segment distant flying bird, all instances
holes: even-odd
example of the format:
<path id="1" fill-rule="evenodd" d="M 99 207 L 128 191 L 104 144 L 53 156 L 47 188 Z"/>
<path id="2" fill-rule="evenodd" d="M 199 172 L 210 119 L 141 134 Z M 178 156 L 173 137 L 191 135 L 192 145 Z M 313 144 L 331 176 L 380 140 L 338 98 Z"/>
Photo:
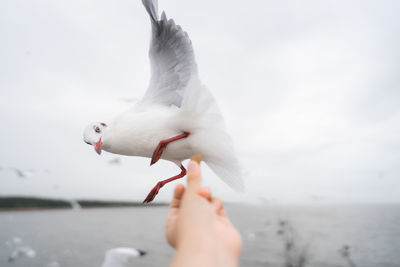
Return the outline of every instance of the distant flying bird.
<path id="1" fill-rule="evenodd" d="M 50 174 L 50 170 L 48 169 L 43 170 L 27 169 L 28 170 L 21 169 L 17 167 L 8 167 L 8 169 L 12 170 L 19 178 L 24 179 L 22 178 L 27 178 L 32 176 L 35 174 L 41 173 L 46 174 Z M 0 169 L 1 171 L 1 166 Z"/>
<path id="2" fill-rule="evenodd" d="M 162 159 L 172 161 L 180 167 L 181 172 L 177 175 L 165 180 L 158 182 L 145 199 L 144 203 L 151 202 L 163 186 L 167 183 L 185 176 L 187 171 L 182 164 L 183 160 L 188 159 L 193 153 L 200 153 L 208 166 L 225 182 L 233 188 L 239 191 L 243 191 L 242 171 L 234 151 L 232 141 L 224 126 L 224 120 L 214 99 L 208 90 L 200 81 L 198 74 L 192 45 L 187 33 L 171 19 L 167 19 L 166 14 L 162 13 L 161 18 L 158 17 L 157 0 L 141 0 L 150 16 L 152 28 L 152 36 L 149 54 L 151 66 L 151 77 L 149 86 L 143 98 L 134 105 L 132 109 L 118 116 L 111 123 L 95 122 L 90 124 L 84 131 L 84 141 L 88 144 L 93 145 L 96 152 L 100 154 L 102 150 L 117 154 L 146 157 L 151 158 L 150 166 Z"/>
<path id="3" fill-rule="evenodd" d="M 121 159 L 117 157 L 108 161 L 109 164 L 113 164 L 117 165 L 121 164 Z"/>
<path id="4" fill-rule="evenodd" d="M 19 178 L 26 178 L 30 177 L 34 174 L 34 170 L 30 169 L 31 170 L 22 170 L 18 168 L 14 167 L 11 167 L 11 168 L 16 174 Z"/>
<path id="5" fill-rule="evenodd" d="M 137 258 L 146 254 L 146 252 L 132 248 L 118 247 L 120 248 L 114 248 L 107 251 L 105 257 L 102 267 L 123 267 L 128 266 L 129 261 L 134 258 Z"/>

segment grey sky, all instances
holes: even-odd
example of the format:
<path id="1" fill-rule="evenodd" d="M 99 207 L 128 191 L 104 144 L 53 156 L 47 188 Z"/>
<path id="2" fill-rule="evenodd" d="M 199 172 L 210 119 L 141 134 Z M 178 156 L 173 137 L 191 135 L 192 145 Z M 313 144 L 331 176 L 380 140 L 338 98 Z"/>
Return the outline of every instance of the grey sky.
<path id="1" fill-rule="evenodd" d="M 397 12 L 400 8 L 398 1 L 210 1 L 159 0 L 159 9 L 163 10 L 187 31 L 193 42 L 202 81 L 209 87 L 221 106 L 241 160 L 246 169 L 246 194 L 236 194 L 205 167 L 205 183 L 225 199 L 239 201 L 308 202 L 316 199 L 327 202 L 400 202 L 400 90 L 399 86 L 400 58 L 400 25 Z M 149 76 L 148 48 L 150 35 L 149 20 L 139 0 L 104 1 L 1 1 L 0 6 L 0 117 L 2 123 L 0 143 L 0 166 L 42 170 L 49 169 L 51 173 L 41 173 L 24 180 L 19 179 L 8 169 L 0 170 L 0 195 L 19 194 L 48 196 L 142 200 L 158 180 L 180 172 L 172 163 L 160 162 L 149 168 L 149 159 L 122 157 L 122 165 L 111 165 L 107 163 L 114 155 L 105 153 L 100 157 L 82 141 L 83 128 L 91 121 L 106 121 L 131 106 L 121 98 L 140 98 L 147 87 Z M 173 188 L 172 184 L 163 188 L 157 199 L 168 200 Z"/>

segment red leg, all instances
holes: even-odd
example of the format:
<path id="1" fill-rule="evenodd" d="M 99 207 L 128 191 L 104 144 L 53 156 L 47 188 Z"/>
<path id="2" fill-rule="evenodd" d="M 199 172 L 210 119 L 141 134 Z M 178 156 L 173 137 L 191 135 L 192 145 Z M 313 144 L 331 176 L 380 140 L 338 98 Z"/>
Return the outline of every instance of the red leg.
<path id="1" fill-rule="evenodd" d="M 147 196 L 143 203 L 148 203 L 152 201 L 158 193 L 161 187 L 162 187 L 169 182 L 170 182 L 183 177 L 186 175 L 186 170 L 182 164 L 180 165 L 181 171 L 181 173 L 168 179 L 158 182 L 156 185 L 150 192 Z"/>
<path id="2" fill-rule="evenodd" d="M 163 140 L 160 141 L 153 153 L 151 161 L 150 166 L 157 162 L 161 157 L 163 152 L 168 144 L 174 141 L 188 137 L 190 133 L 189 132 L 185 132 L 177 136 Z"/>

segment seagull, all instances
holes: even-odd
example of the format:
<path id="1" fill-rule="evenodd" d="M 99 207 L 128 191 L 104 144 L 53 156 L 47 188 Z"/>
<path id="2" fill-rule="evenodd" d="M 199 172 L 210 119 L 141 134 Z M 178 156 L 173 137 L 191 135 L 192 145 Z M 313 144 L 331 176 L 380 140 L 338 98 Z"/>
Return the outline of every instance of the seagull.
<path id="1" fill-rule="evenodd" d="M 106 253 L 104 261 L 102 265 L 102 267 L 122 267 L 126 266 L 130 259 L 135 258 L 146 255 L 146 252 L 132 248 L 119 247 L 108 250 Z"/>
<path id="2" fill-rule="evenodd" d="M 19 258 L 24 257 L 32 258 L 36 256 L 36 253 L 34 249 L 33 249 L 29 246 L 22 246 L 13 251 L 9 256 L 8 259 L 9 262 L 13 262 Z"/>
<path id="3" fill-rule="evenodd" d="M 121 164 L 121 159 L 117 157 L 115 158 L 114 158 L 108 161 L 109 165 L 110 164 L 118 165 Z"/>
<path id="4" fill-rule="evenodd" d="M 149 54 L 151 70 L 151 79 L 147 90 L 142 98 L 129 110 L 117 116 L 110 122 L 92 122 L 85 128 L 83 136 L 84 142 L 93 146 L 96 152 L 100 155 L 103 150 L 117 154 L 151 158 L 150 166 L 162 159 L 174 162 L 182 172 L 170 178 L 158 182 L 146 197 L 143 203 L 150 203 L 165 184 L 185 176 L 187 171 L 181 162 L 196 153 L 202 154 L 204 162 L 226 183 L 237 191 L 244 191 L 242 170 L 234 150 L 232 140 L 225 127 L 224 119 L 214 98 L 206 87 L 200 81 L 195 60 L 192 44 L 186 32 L 163 12 L 159 19 L 157 0 L 141 0 L 150 17 L 152 33 Z"/>
<path id="5" fill-rule="evenodd" d="M 22 179 L 22 178 L 26 178 L 30 177 L 34 174 L 34 170 L 33 169 L 27 170 L 22 170 L 18 168 L 14 167 L 11 167 L 11 169 L 15 172 L 18 177 Z"/>

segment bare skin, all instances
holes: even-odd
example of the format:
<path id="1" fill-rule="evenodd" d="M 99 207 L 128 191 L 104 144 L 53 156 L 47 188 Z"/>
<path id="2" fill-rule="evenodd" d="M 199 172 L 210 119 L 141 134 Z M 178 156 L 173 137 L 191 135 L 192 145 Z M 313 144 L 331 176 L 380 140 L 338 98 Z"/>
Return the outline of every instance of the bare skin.
<path id="1" fill-rule="evenodd" d="M 171 267 L 197 266 L 208 267 L 233 267 L 238 265 L 242 242 L 239 232 L 235 229 L 228 218 L 222 202 L 219 198 L 212 197 L 211 192 L 208 188 L 201 187 L 201 176 L 199 163 L 191 161 L 188 166 L 188 176 L 187 189 L 182 185 L 176 186 L 170 207 L 166 225 L 166 236 L 168 243 L 177 250 L 170 264 Z"/>

